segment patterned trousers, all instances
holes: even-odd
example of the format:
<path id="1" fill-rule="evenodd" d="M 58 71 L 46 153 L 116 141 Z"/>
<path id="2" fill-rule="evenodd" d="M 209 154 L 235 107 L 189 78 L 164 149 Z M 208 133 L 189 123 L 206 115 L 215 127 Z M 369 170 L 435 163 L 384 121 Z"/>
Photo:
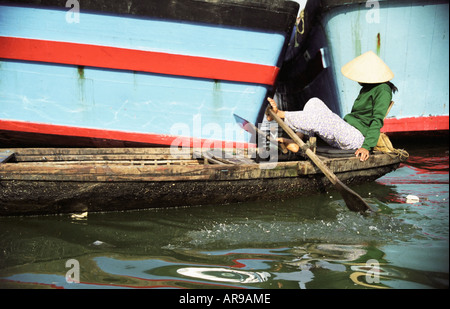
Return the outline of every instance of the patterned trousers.
<path id="1" fill-rule="evenodd" d="M 339 116 L 335 114 L 318 98 L 311 98 L 305 105 L 303 111 L 285 112 L 285 123 L 295 130 L 309 136 L 318 136 L 331 146 L 336 148 L 349 150 L 352 149 L 357 149 L 361 147 L 364 141 L 364 137 L 360 131 L 345 121 Z"/>

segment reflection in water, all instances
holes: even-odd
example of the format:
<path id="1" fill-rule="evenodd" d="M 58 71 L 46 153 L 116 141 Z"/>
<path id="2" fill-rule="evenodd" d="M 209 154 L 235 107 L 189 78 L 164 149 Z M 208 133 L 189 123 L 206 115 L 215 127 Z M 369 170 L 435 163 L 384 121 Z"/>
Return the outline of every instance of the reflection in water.
<path id="1" fill-rule="evenodd" d="M 217 282 L 241 283 L 245 284 L 250 283 L 254 283 L 265 282 L 271 275 L 266 272 L 253 272 L 243 271 L 232 269 L 222 268 L 200 267 L 186 267 L 186 268 L 177 269 L 177 273 L 183 276 L 212 281 Z"/>
<path id="2" fill-rule="evenodd" d="M 61 216 L 0 218 L 0 287 L 19 288 L 205 288 L 414 288 L 448 288 L 448 151 L 439 157 L 431 156 L 417 157 L 410 151 L 411 164 L 403 164 L 401 168 L 373 183 L 360 186 L 355 190 L 379 208 L 382 213 L 372 216 L 364 216 L 348 211 L 337 193 L 333 192 L 300 199 L 267 203 L 262 202 L 219 206 L 210 206 L 101 214 L 90 213 L 81 217 Z M 66 275 L 70 269 L 65 264 L 70 258 L 79 261 L 80 283 L 67 283 Z M 409 193 L 418 196 L 420 202 L 407 205 L 406 198 Z"/>
<path id="3" fill-rule="evenodd" d="M 187 250 L 183 253 L 187 256 L 206 257 L 232 258 L 233 263 L 229 265 L 203 265 L 178 261 L 170 261 L 159 258 L 136 260 L 123 256 L 116 258 L 103 256 L 87 257 L 80 258 L 80 264 L 90 264 L 95 263 L 97 276 L 82 276 L 79 284 L 68 283 L 64 275 L 56 275 L 33 273 L 22 273 L 4 277 L 3 282 L 29 284 L 37 286 L 48 286 L 54 288 L 127 288 L 131 287 L 142 288 L 196 288 L 200 287 L 239 288 L 268 288 L 288 286 L 294 283 L 301 288 L 305 288 L 305 283 L 310 282 L 314 277 L 313 272 L 317 269 L 322 269 L 334 272 L 346 272 L 349 268 L 341 263 L 357 259 L 368 252 L 359 246 L 324 244 L 311 244 L 305 247 L 261 249 L 242 249 L 234 251 L 209 251 L 203 252 Z"/>

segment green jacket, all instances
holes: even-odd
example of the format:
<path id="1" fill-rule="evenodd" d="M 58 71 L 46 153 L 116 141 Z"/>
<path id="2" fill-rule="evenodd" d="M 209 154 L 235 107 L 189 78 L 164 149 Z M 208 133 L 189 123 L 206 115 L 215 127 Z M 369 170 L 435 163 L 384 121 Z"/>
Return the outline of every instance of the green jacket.
<path id="1" fill-rule="evenodd" d="M 355 101 L 351 112 L 344 117 L 344 120 L 359 130 L 365 138 L 362 147 L 370 151 L 375 147 L 378 141 L 381 129 L 383 125 L 387 110 L 392 99 L 392 91 L 390 86 L 385 83 L 380 84 L 370 84 L 364 85 Z"/>

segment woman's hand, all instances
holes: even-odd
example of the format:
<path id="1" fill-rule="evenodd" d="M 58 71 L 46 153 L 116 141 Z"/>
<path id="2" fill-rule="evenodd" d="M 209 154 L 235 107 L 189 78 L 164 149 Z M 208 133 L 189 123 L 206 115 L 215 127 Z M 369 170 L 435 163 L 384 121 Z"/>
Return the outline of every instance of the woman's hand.
<path id="1" fill-rule="evenodd" d="M 278 111 L 277 103 L 271 98 L 267 98 L 268 101 L 272 108 L 275 113 L 279 112 Z"/>
<path id="2" fill-rule="evenodd" d="M 273 112 L 277 114 L 280 118 L 284 118 L 284 112 L 278 109 L 276 102 L 271 98 L 267 98 L 268 101 L 272 108 Z M 273 119 L 269 114 L 267 116 L 267 120 L 270 121 L 274 120 Z"/>
<path id="3" fill-rule="evenodd" d="M 369 151 L 367 149 L 363 148 L 359 148 L 355 153 L 355 154 L 357 157 L 360 156 L 360 161 L 365 161 L 369 158 L 370 154 L 369 156 Z"/>

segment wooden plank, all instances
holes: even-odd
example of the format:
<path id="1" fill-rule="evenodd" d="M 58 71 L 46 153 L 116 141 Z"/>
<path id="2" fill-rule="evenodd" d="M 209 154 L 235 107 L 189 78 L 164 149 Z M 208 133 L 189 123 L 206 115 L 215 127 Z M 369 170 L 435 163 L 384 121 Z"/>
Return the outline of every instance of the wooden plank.
<path id="1" fill-rule="evenodd" d="M 233 153 L 220 150 L 215 149 L 217 150 L 210 150 L 206 152 L 206 155 L 210 158 L 217 160 L 226 164 L 253 164 L 256 162 L 251 159 L 241 154 Z"/>
<path id="2" fill-rule="evenodd" d="M 0 169 L 0 180 L 41 180 L 64 181 L 186 181 L 195 179 L 212 180 L 230 180 L 293 177 L 298 177 L 297 162 L 284 162 L 275 166 L 271 169 L 263 169 L 258 164 L 246 165 L 173 165 L 166 166 L 134 165 L 122 165 L 118 164 L 100 165 L 85 164 L 85 165 L 50 164 L 43 163 L 39 164 L 33 163 L 34 164 L 24 163 L 3 165 Z"/>
<path id="3" fill-rule="evenodd" d="M 201 153 L 205 151 L 201 149 L 181 148 L 182 149 L 174 148 L 17 148 L 10 150 L 16 152 L 16 158 L 18 162 L 25 162 L 68 161 L 73 161 L 77 160 L 81 161 L 104 160 L 151 160 L 155 159 L 162 160 L 174 160 L 178 159 L 183 160 L 187 160 L 192 159 L 193 153 Z M 244 156 L 249 153 L 249 149 L 230 149 L 226 148 L 222 150 L 228 153 L 235 153 L 238 155 Z M 1 152 L 5 149 L 0 149 Z M 201 156 L 196 157 L 201 159 Z M 257 150 L 250 150 L 253 152 Z"/>
<path id="4" fill-rule="evenodd" d="M 220 164 L 218 165 L 226 164 L 226 163 L 220 160 L 215 159 L 214 157 L 206 152 L 201 151 L 197 151 L 193 153 L 194 157 L 204 158 L 205 165 L 214 164 Z"/>
<path id="5" fill-rule="evenodd" d="M 47 165 L 62 165 L 60 164 L 69 165 L 113 165 L 111 164 L 120 165 L 150 165 L 154 166 L 159 165 L 198 165 L 200 164 L 198 160 L 113 160 L 115 161 L 107 160 L 93 160 L 91 161 L 50 161 L 46 162 L 32 161 L 28 161 L 25 163 L 30 164 L 39 165 L 44 163 Z"/>
<path id="6" fill-rule="evenodd" d="M 207 151 L 208 152 L 203 153 L 209 160 L 213 159 L 213 160 L 217 161 L 222 164 L 236 164 L 233 161 L 226 159 L 222 156 L 222 152 L 219 153 L 218 151 L 215 152 L 211 150 Z"/>
<path id="7" fill-rule="evenodd" d="M 168 148 L 15 148 L 13 149 L 9 149 L 19 155 L 30 156 L 66 156 L 70 155 L 75 156 L 82 155 L 86 156 L 93 155 L 168 155 L 175 154 L 178 156 L 189 156 L 192 152 L 189 148 L 180 150 Z M 1 152 L 4 149 L 0 149 Z"/>
<path id="8" fill-rule="evenodd" d="M 10 150 L 22 155 L 89 155 L 112 154 L 146 155 L 156 154 L 177 155 L 184 155 L 191 154 L 194 152 L 201 152 L 202 148 L 177 148 L 165 147 L 163 148 L 10 148 L 4 149 L 0 148 L 0 151 L 6 150 Z M 250 152 L 256 151 L 256 149 L 238 148 L 222 148 L 223 151 L 246 154 Z"/>
<path id="9" fill-rule="evenodd" d="M 361 162 L 359 158 L 354 156 L 350 158 L 337 158 L 329 159 L 326 163 L 327 166 L 335 172 L 341 172 L 358 171 L 364 170 L 400 163 L 401 159 L 397 157 L 393 158 L 388 155 L 384 154 L 372 154 L 368 160 Z"/>
<path id="10" fill-rule="evenodd" d="M 42 155 L 38 156 L 34 155 L 22 155 L 18 154 L 17 157 L 17 162 L 38 162 L 61 161 L 76 161 L 80 162 L 85 161 L 123 161 L 127 160 L 131 161 L 146 160 L 167 160 L 176 161 L 191 160 L 193 156 L 189 154 L 184 156 L 175 156 L 162 154 L 142 155 L 120 155 L 114 154 L 110 155 L 106 154 L 90 155 Z"/>

